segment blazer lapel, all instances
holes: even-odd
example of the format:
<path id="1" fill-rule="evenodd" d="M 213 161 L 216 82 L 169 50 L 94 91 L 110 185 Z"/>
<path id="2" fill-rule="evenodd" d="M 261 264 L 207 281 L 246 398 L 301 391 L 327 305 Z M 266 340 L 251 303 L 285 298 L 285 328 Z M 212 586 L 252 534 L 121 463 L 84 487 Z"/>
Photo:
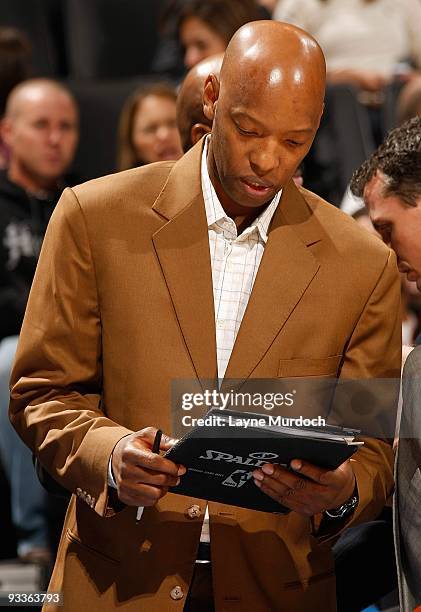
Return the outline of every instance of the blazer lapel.
<path id="1" fill-rule="evenodd" d="M 197 375 L 199 379 L 215 380 L 217 371 L 214 306 L 207 223 L 201 187 L 200 167 L 202 147 L 199 143 L 175 164 L 163 189 L 155 203 L 153 209 L 168 221 L 153 236 L 154 247 L 169 291 L 179 325 Z"/>
<path id="2" fill-rule="evenodd" d="M 319 269 L 319 263 L 307 247 L 321 239 L 322 231 L 302 196 L 291 181 L 284 190 L 270 227 L 268 239 L 249 302 L 241 324 L 226 372 L 226 378 L 243 379 L 248 377 L 262 358 L 287 320 Z"/>

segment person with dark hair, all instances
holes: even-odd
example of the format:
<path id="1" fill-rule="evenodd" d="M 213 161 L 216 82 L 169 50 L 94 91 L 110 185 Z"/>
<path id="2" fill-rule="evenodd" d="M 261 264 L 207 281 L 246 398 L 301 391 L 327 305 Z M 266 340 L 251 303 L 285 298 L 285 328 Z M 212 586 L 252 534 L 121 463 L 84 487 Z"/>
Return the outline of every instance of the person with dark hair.
<path id="1" fill-rule="evenodd" d="M 11 381 L 10 421 L 52 476 L 73 493 L 49 590 L 63 592 L 63 606 L 52 604 L 51 611 L 100 610 L 179 612 L 336 610 L 335 578 L 331 544 L 345 528 L 377 516 L 393 487 L 393 450 L 385 439 L 367 438 L 351 459 L 330 471 L 296 457 L 291 470 L 268 462 L 255 469 L 248 484 L 291 510 L 284 516 L 177 495 L 177 486 L 187 470 L 156 451 L 168 451 L 174 444 L 172 423 L 182 416 L 171 400 L 173 381 L 182 380 L 202 391 L 267 379 L 309 376 L 325 380 L 396 377 L 400 367 L 399 283 L 394 253 L 350 218 L 292 181 L 294 172 L 310 148 L 323 112 L 326 63 L 316 41 L 299 28 L 271 21 L 258 21 L 239 28 L 227 47 L 219 78 L 209 74 L 204 86 L 203 111 L 213 130 L 177 162 L 160 162 L 98 179 L 65 191 L 51 219 L 28 304 Z M 394 417 L 393 397 L 385 397 L 381 425 Z M 332 405 L 327 401 L 310 409 L 327 419 Z"/>
<path id="2" fill-rule="evenodd" d="M 387 245 L 394 249 L 398 257 L 399 269 L 421 289 L 421 117 L 417 116 L 390 132 L 382 145 L 356 172 L 351 182 L 351 189 L 358 197 L 363 197 L 373 224 Z M 397 556 L 401 611 L 410 612 L 421 603 L 421 547 L 420 542 L 421 508 L 421 481 L 420 477 L 421 461 L 421 412 L 420 408 L 421 388 L 421 347 L 417 346 L 407 357 L 403 372 L 403 397 L 396 465 L 396 490 L 394 499 L 395 525 L 395 541 Z"/>
<path id="3" fill-rule="evenodd" d="M 177 95 L 174 87 L 167 83 L 162 82 L 146 85 L 136 90 L 125 103 L 120 118 L 118 133 L 117 167 L 119 171 L 154 162 L 169 160 L 177 160 L 182 154 L 180 139 L 176 123 L 176 103 Z"/>
<path id="4" fill-rule="evenodd" d="M 20 82 L 30 77 L 31 70 L 31 61 L 32 51 L 30 41 L 24 32 L 12 27 L 0 27 L 0 116 L 3 116 L 5 111 L 7 98 L 12 89 Z"/>
<path id="5" fill-rule="evenodd" d="M 30 561 L 46 561 L 52 557 L 50 546 L 46 496 L 37 480 L 32 464 L 32 455 L 11 428 L 7 418 L 9 399 L 9 378 L 28 297 L 47 224 L 64 186 L 64 178 L 73 159 L 78 139 L 78 112 L 73 96 L 63 84 L 47 79 L 32 79 L 18 84 L 9 95 L 1 128 L 3 137 L 10 151 L 9 167 L 0 173 L 0 456 L 10 483 L 12 520 L 17 530 L 19 559 Z"/>
<path id="6" fill-rule="evenodd" d="M 386 242 L 396 251 L 403 268 L 407 263 L 411 267 L 406 270 L 409 280 L 416 281 L 421 291 L 421 265 L 415 263 L 421 260 L 421 240 L 414 244 L 410 241 L 406 241 L 400 234 L 401 231 L 418 231 L 410 221 L 416 219 L 421 211 L 418 207 L 421 194 L 421 117 L 417 116 L 391 131 L 383 143 L 377 150 L 353 175 L 350 186 L 353 194 L 358 197 L 363 197 L 375 228 Z M 406 250 L 416 247 L 417 251 L 414 257 L 408 255 Z M 382 213 L 386 210 L 393 213 L 389 222 Z M 400 240 L 397 246 L 394 241 Z M 415 266 L 411 269 L 412 260 Z M 402 246 L 402 253 L 398 246 Z"/>
<path id="7" fill-rule="evenodd" d="M 31 59 L 32 51 L 30 42 L 24 32 L 12 27 L 0 27 L 0 121 L 4 114 L 6 106 L 6 102 L 10 92 L 16 85 L 30 76 L 31 70 Z M 0 169 L 4 169 L 8 161 L 8 151 L 6 146 L 0 135 Z"/>
<path id="8" fill-rule="evenodd" d="M 191 68 L 200 61 L 210 56 L 224 51 L 234 33 L 244 24 L 262 18 L 261 10 L 254 0 L 180 0 L 177 17 L 177 28 L 179 41 L 184 49 L 184 62 L 187 68 Z"/>

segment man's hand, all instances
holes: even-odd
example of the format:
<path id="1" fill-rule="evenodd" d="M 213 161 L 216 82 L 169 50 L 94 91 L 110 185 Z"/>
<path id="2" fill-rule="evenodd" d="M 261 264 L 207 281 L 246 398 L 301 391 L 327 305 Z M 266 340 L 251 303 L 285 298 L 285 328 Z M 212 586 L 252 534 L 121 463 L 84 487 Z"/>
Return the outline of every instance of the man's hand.
<path id="1" fill-rule="evenodd" d="M 254 482 L 262 491 L 283 505 L 300 514 L 307 516 L 312 516 L 323 511 L 337 509 L 352 496 L 355 486 L 355 477 L 349 459 L 334 470 L 327 470 L 303 461 L 295 459 L 291 462 L 291 466 L 295 473 L 278 465 L 266 464 L 253 472 Z M 301 474 L 307 477 L 302 479 Z"/>
<path id="2" fill-rule="evenodd" d="M 186 469 L 159 455 L 151 452 L 156 431 L 154 427 L 148 427 L 123 438 L 115 446 L 112 456 L 112 470 L 117 486 L 118 497 L 125 504 L 131 506 L 152 506 L 167 493 L 169 487 L 177 485 L 181 481 L 179 477 L 185 473 Z M 161 439 L 160 450 L 169 450 L 177 441 L 163 434 Z"/>
<path id="3" fill-rule="evenodd" d="M 390 81 L 390 78 L 376 71 L 352 69 L 344 69 L 338 70 L 330 71 L 328 77 L 330 82 L 335 84 L 338 83 L 343 83 L 352 84 L 359 88 L 367 91 L 376 92 L 384 89 Z"/>

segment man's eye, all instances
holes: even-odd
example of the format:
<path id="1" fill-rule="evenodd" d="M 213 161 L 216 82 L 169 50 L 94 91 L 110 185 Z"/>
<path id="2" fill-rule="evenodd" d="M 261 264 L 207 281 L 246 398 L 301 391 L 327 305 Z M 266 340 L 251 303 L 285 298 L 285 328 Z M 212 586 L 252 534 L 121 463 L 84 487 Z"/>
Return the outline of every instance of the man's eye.
<path id="1" fill-rule="evenodd" d="M 289 139 L 288 138 L 287 143 L 288 145 L 292 147 L 298 147 L 303 145 L 303 143 L 293 140 Z"/>
<path id="2" fill-rule="evenodd" d="M 257 135 L 256 132 L 245 130 L 239 126 L 237 126 L 237 128 L 240 133 L 241 134 L 247 136 L 255 136 Z"/>

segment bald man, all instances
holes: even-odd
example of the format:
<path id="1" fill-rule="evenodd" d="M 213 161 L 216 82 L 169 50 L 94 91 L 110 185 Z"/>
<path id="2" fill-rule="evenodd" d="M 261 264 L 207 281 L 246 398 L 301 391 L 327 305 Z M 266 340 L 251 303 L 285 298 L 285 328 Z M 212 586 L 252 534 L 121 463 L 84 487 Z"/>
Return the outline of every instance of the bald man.
<path id="1" fill-rule="evenodd" d="M 212 122 L 204 115 L 203 108 L 203 91 L 206 79 L 212 72 L 218 79 L 220 72 L 224 55 L 225 54 L 221 53 L 205 59 L 194 66 L 187 74 L 181 86 L 177 99 L 177 124 L 181 139 L 183 149 L 185 153 L 206 134 L 210 133 Z"/>
<path id="2" fill-rule="evenodd" d="M 224 55 L 221 53 L 205 59 L 194 66 L 187 74 L 181 86 L 177 99 L 177 126 L 179 131 L 184 152 L 186 152 L 205 135 L 210 133 L 212 128 L 212 121 L 205 116 L 203 108 L 203 92 L 205 83 L 208 76 L 212 73 L 219 79 L 220 72 Z M 293 179 L 296 184 L 300 186 L 303 184 L 302 172 L 300 167 L 295 170 Z"/>
<path id="3" fill-rule="evenodd" d="M 182 417 L 171 404 L 172 382 L 182 379 L 196 390 L 237 380 L 291 378 L 361 378 L 398 376 L 400 363 L 399 280 L 392 251 L 339 211 L 292 182 L 293 173 L 311 146 L 322 115 L 325 77 L 324 57 L 316 42 L 303 31 L 285 24 L 264 21 L 245 25 L 231 38 L 218 79 L 213 73 L 205 80 L 204 115 L 213 125 L 212 134 L 195 145 L 181 160 L 149 165 L 66 190 L 51 220 L 26 314 L 12 380 L 11 421 L 53 476 L 73 493 L 49 590 L 63 592 L 64 610 L 231 611 L 247 612 L 333 610 L 337 607 L 331 543 L 344 528 L 377 515 L 392 489 L 392 450 L 386 442 L 368 438 L 352 460 L 330 471 L 296 458 L 293 472 L 265 463 L 247 484 L 291 509 L 284 517 L 170 493 L 183 477 L 187 469 L 152 451 L 157 427 L 165 432 L 159 449 L 166 451 L 175 443 L 169 436 Z"/>
<path id="4" fill-rule="evenodd" d="M 74 100 L 69 91 L 54 81 L 38 79 L 26 81 L 15 88 L 8 98 L 5 116 L 1 126 L 3 139 L 10 152 L 9 168 L 0 174 L 0 337 L 18 334 L 41 243 L 49 218 L 63 188 L 64 176 L 73 160 L 78 138 L 78 114 Z"/>
<path id="5" fill-rule="evenodd" d="M 0 172 L 0 451 L 2 463 L 10 480 L 12 518 L 18 534 L 18 554 L 21 559 L 35 561 L 51 561 L 45 496 L 35 476 L 30 451 L 18 438 L 10 426 L 7 416 L 9 400 L 9 379 L 19 332 L 41 245 L 48 221 L 64 186 L 64 175 L 73 159 L 78 137 L 78 113 L 72 95 L 61 84 L 48 80 L 28 80 L 16 87 L 9 96 L 2 126 L 2 138 L 10 152 L 9 169 Z"/>

